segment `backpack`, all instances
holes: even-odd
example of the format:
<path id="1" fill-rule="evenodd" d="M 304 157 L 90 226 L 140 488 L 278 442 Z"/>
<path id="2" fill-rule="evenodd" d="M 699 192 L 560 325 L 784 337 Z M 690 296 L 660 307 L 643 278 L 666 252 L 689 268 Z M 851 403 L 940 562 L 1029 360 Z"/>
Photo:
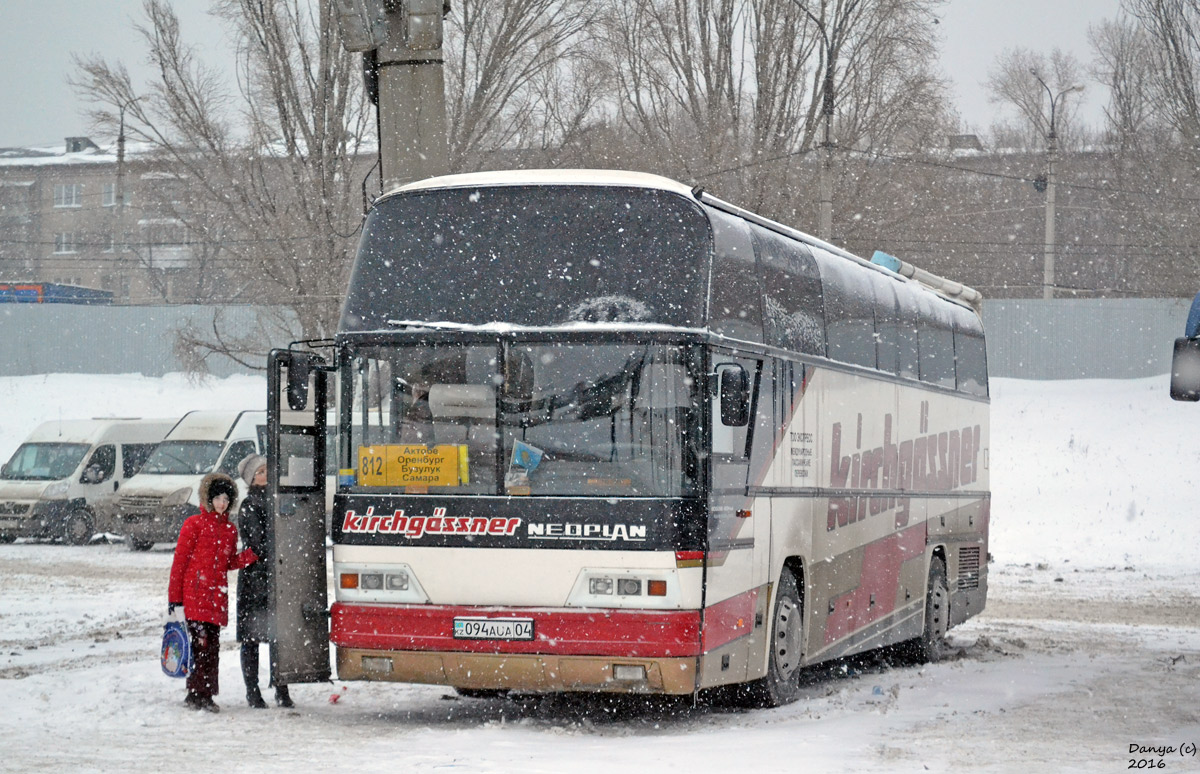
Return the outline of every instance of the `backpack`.
<path id="1" fill-rule="evenodd" d="M 192 657 L 189 633 L 180 613 L 176 613 L 174 618 L 169 619 L 165 622 L 160 655 L 163 672 L 170 677 L 182 678 L 187 676 L 192 670 Z"/>

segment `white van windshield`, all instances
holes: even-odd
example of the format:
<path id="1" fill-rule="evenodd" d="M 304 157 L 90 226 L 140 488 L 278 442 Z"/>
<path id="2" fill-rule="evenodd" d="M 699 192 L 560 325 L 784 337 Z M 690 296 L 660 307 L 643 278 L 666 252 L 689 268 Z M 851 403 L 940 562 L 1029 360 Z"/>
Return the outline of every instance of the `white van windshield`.
<path id="1" fill-rule="evenodd" d="M 141 468 L 140 473 L 165 475 L 196 474 L 211 473 L 219 458 L 225 443 L 218 441 L 167 441 L 159 444 Z"/>
<path id="2" fill-rule="evenodd" d="M 11 480 L 58 480 L 71 476 L 91 446 L 87 444 L 47 443 L 27 443 L 21 445 L 4 468 L 0 478 Z"/>

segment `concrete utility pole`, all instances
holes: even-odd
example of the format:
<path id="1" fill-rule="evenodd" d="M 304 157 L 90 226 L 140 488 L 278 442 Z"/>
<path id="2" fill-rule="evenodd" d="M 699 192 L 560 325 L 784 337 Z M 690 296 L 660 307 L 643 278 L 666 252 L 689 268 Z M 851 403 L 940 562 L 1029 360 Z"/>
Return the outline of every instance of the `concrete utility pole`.
<path id="1" fill-rule="evenodd" d="M 1056 238 L 1056 196 L 1055 165 L 1057 153 L 1056 112 L 1057 102 L 1068 93 L 1082 90 L 1082 86 L 1072 86 L 1055 94 L 1035 70 L 1030 70 L 1033 75 L 1043 87 L 1050 98 L 1050 119 L 1048 136 L 1045 213 L 1044 254 L 1043 299 L 1050 299 L 1054 297 L 1055 286 Z"/>
<path id="2" fill-rule="evenodd" d="M 793 0 L 816 26 L 822 37 L 825 62 L 822 96 L 822 112 L 824 124 L 819 185 L 819 223 L 818 236 L 827 242 L 832 242 L 833 155 L 832 126 L 835 103 L 835 89 L 834 78 L 836 63 L 836 53 L 833 49 L 829 35 L 822 20 L 815 16 L 798 0 Z"/>
<path id="3" fill-rule="evenodd" d="M 385 191 L 408 182 L 446 173 L 448 169 L 445 96 L 443 66 L 443 17 L 449 6 L 443 0 L 334 0 L 345 50 L 364 52 L 364 72 L 377 109 L 382 187 Z"/>
<path id="4" fill-rule="evenodd" d="M 125 111 L 139 98 L 135 97 L 119 105 L 119 126 L 117 140 L 116 180 L 114 195 L 114 203 L 113 248 L 115 252 L 116 278 L 115 296 L 127 302 L 128 300 L 124 293 L 125 272 L 123 255 L 127 248 L 127 242 L 125 236 L 125 147 L 126 143 L 125 128 Z"/>

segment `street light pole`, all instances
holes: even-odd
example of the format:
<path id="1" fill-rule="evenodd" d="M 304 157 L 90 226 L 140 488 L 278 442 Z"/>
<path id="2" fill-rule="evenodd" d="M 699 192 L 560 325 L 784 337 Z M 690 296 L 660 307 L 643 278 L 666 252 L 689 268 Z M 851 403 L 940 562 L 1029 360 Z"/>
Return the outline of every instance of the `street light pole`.
<path id="1" fill-rule="evenodd" d="M 114 202 L 115 211 L 114 220 L 113 248 L 116 253 L 114 262 L 116 267 L 115 295 L 123 297 L 125 280 L 123 255 L 126 246 L 124 226 L 125 190 L 125 113 L 127 108 L 139 98 L 133 97 L 119 105 L 119 124 L 117 140 L 116 183 Z M 129 298 L 122 298 L 127 302 Z"/>
<path id="2" fill-rule="evenodd" d="M 1058 147 L 1056 128 L 1056 110 L 1058 102 L 1068 93 L 1082 90 L 1081 86 L 1072 86 L 1055 94 L 1034 69 L 1030 71 L 1046 91 L 1050 99 L 1050 119 L 1048 135 L 1045 214 L 1043 287 L 1043 299 L 1050 299 L 1054 297 L 1055 286 L 1056 240 L 1056 195 L 1055 166 Z"/>
<path id="3" fill-rule="evenodd" d="M 832 209 L 833 187 L 832 158 L 833 154 L 832 123 L 834 115 L 835 97 L 834 75 L 835 71 L 835 54 L 823 21 L 811 13 L 801 0 L 793 0 L 815 25 L 821 34 L 825 55 L 825 71 L 823 79 L 822 112 L 824 122 L 819 187 L 819 221 L 818 236 L 828 242 L 832 240 Z"/>

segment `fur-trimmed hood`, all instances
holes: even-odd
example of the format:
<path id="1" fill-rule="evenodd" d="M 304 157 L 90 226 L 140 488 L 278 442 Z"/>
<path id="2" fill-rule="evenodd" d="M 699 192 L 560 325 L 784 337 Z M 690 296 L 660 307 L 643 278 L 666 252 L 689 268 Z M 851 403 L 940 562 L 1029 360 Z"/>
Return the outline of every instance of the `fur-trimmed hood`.
<path id="1" fill-rule="evenodd" d="M 230 515 L 235 512 L 239 497 L 237 485 L 231 477 L 222 473 L 210 473 L 203 478 L 199 486 L 198 495 L 201 507 L 211 512 L 212 486 L 218 482 L 222 482 L 227 485 L 227 491 L 231 492 L 230 497 L 230 503 L 227 511 Z M 218 489 L 226 488 L 218 486 Z"/>

